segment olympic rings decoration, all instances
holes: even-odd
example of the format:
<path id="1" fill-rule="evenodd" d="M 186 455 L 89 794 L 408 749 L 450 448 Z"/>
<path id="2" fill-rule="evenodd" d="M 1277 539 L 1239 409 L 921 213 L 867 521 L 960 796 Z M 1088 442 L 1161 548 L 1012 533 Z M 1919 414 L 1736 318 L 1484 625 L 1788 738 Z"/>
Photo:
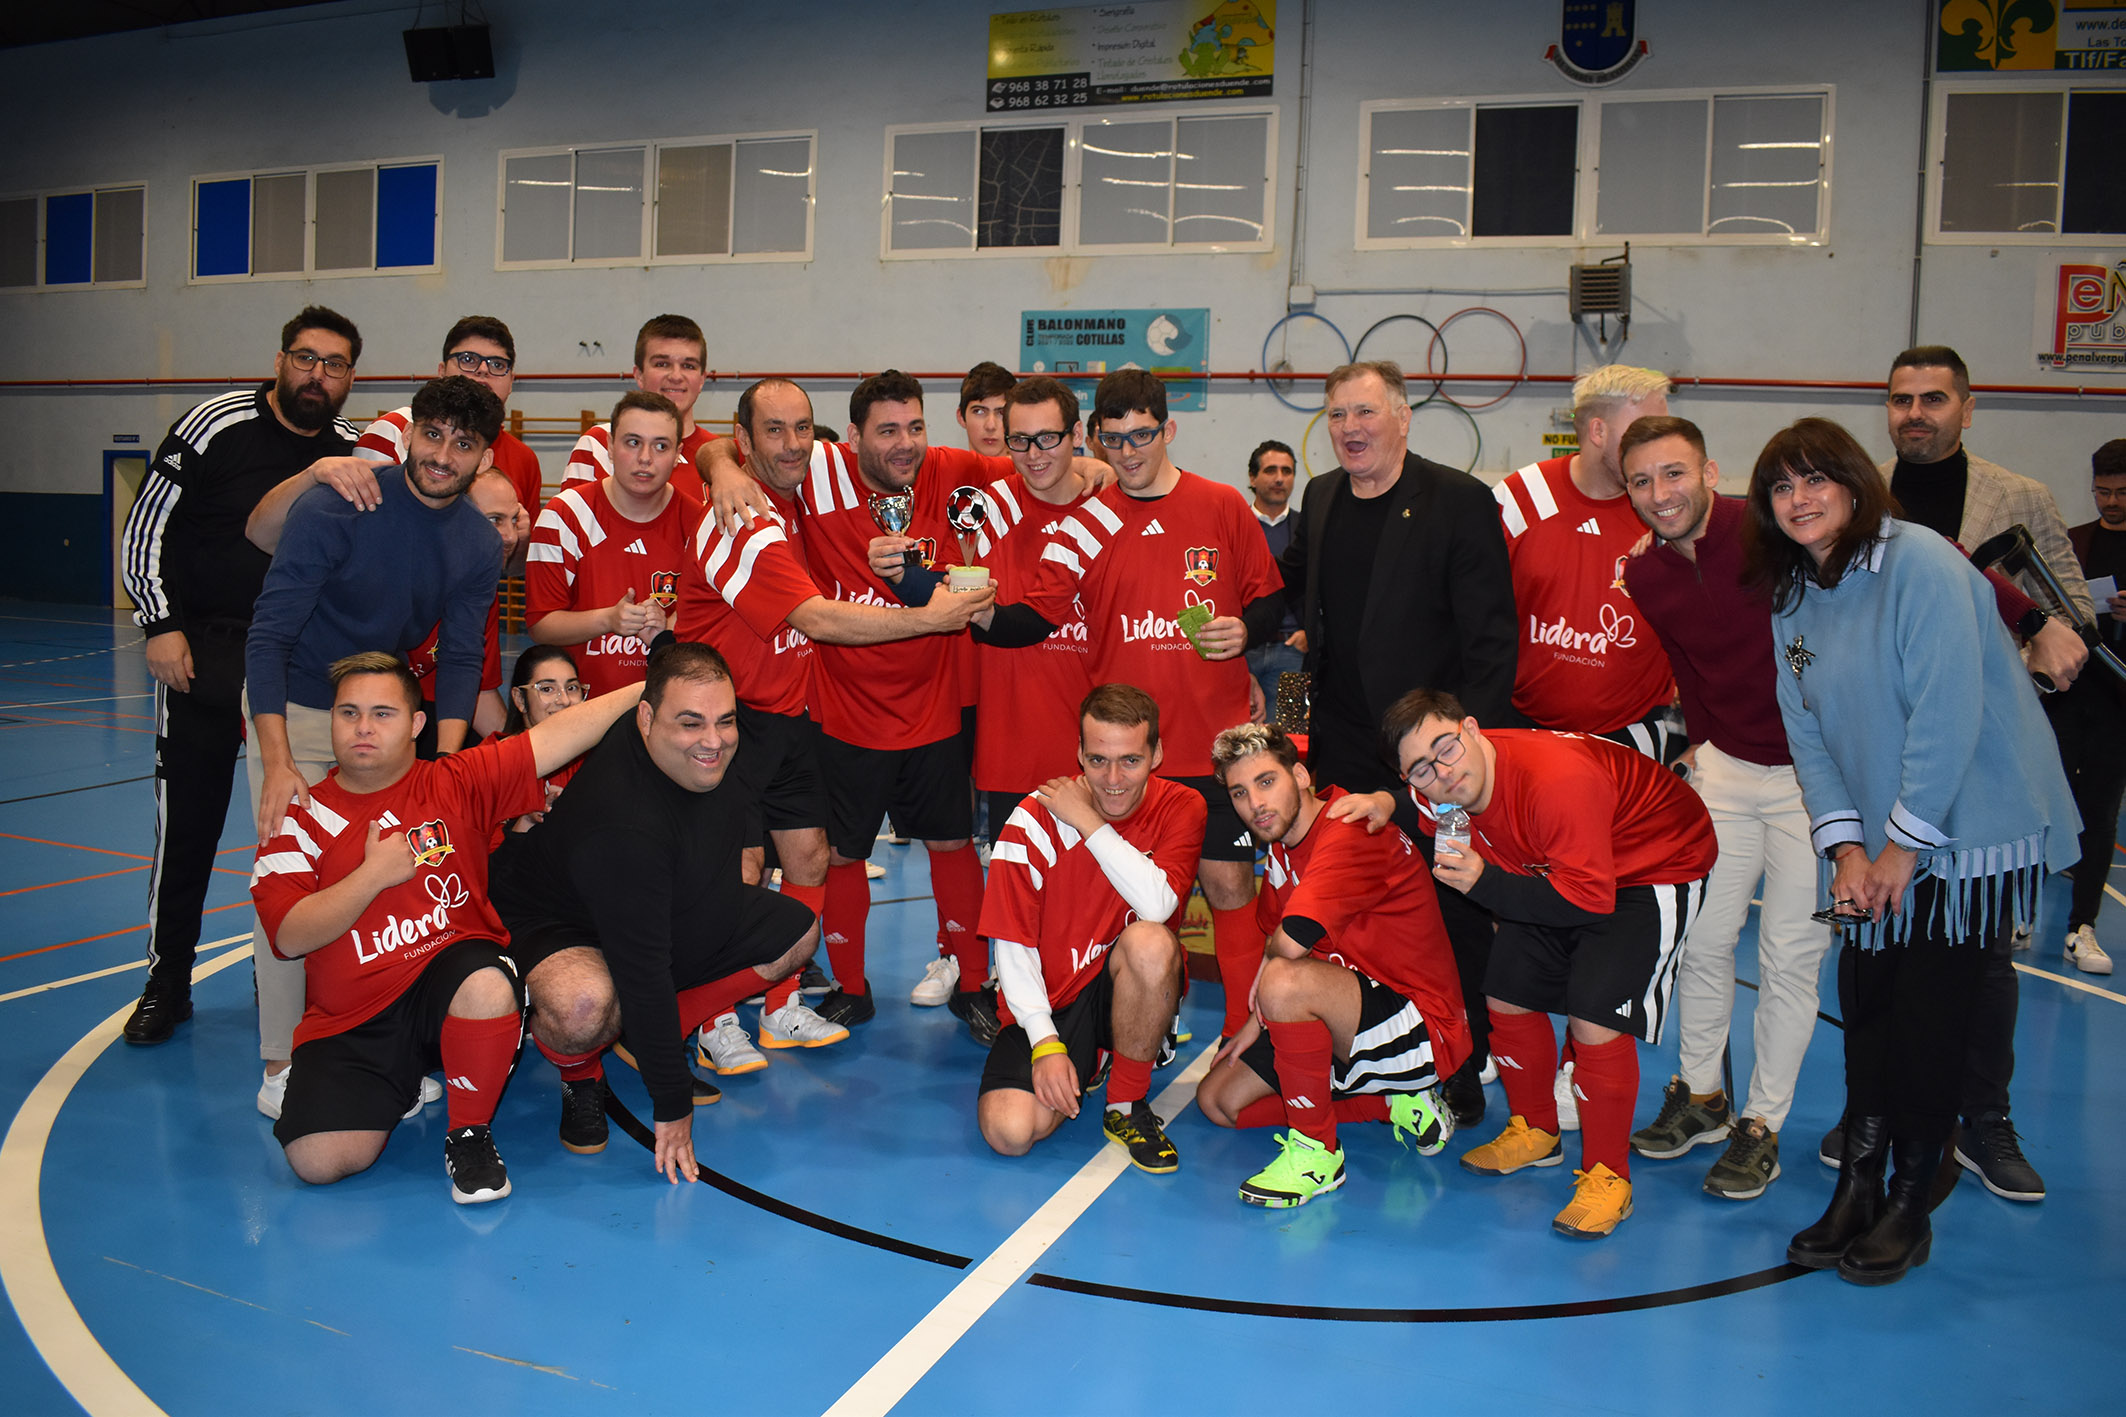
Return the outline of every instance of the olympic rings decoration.
<path id="1" fill-rule="evenodd" d="M 1519 368 L 1515 372 L 1513 380 L 1498 394 L 1492 398 L 1475 402 L 1466 402 L 1442 393 L 1445 400 L 1467 412 L 1495 405 L 1508 398 L 1527 374 L 1527 348 L 1525 340 L 1514 321 L 1493 307 L 1475 306 L 1457 311 L 1438 325 L 1432 344 L 1427 351 L 1426 377 L 1432 378 L 1432 346 L 1437 346 L 1441 353 L 1440 379 L 1444 380 L 1446 369 L 1446 349 L 1445 338 L 1447 329 L 1465 316 L 1475 314 L 1488 314 L 1500 320 L 1514 336 L 1520 350 Z"/>
<path id="2" fill-rule="evenodd" d="M 1261 357 L 1262 368 L 1266 375 L 1290 371 L 1289 361 L 1279 360 L 1279 368 L 1273 368 L 1269 359 L 1270 344 L 1277 332 L 1292 321 L 1304 318 L 1318 321 L 1328 327 L 1345 351 L 1344 362 L 1352 362 L 1352 344 L 1337 325 L 1323 316 L 1307 310 L 1290 311 L 1270 327 L 1263 342 Z M 1327 406 L 1303 406 L 1286 397 L 1278 388 L 1275 379 L 1266 380 L 1266 386 L 1279 401 L 1296 412 L 1314 413 Z"/>

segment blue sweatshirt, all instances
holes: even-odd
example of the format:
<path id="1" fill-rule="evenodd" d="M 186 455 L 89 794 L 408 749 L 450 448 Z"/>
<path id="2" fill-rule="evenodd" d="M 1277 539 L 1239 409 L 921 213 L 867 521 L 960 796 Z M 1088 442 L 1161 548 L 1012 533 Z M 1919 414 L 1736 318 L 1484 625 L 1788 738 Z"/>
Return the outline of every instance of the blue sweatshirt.
<path id="1" fill-rule="evenodd" d="M 381 506 L 364 513 L 327 485 L 309 488 L 293 504 L 256 605 L 246 651 L 247 692 L 253 713 L 283 713 L 288 703 L 329 710 L 333 700 L 328 666 L 348 654 L 378 650 L 403 654 L 420 646 L 438 625 L 436 704 L 438 718 L 470 721 L 479 689 L 487 615 L 497 590 L 504 549 L 494 528 L 468 498 L 460 497 L 443 509 L 432 508 L 413 494 L 400 467 L 377 468 Z"/>

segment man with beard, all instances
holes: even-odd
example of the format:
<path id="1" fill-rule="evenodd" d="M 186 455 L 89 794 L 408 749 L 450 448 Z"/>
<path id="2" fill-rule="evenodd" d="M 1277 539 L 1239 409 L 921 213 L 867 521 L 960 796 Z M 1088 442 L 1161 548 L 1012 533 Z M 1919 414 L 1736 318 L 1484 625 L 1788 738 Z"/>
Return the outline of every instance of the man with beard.
<path id="1" fill-rule="evenodd" d="M 245 645 L 246 709 L 251 719 L 249 760 L 259 841 L 270 838 L 292 801 L 309 806 L 308 787 L 332 767 L 330 665 L 348 655 L 374 649 L 399 654 L 414 648 L 437 626 L 438 749 L 449 753 L 463 745 L 480 683 L 485 624 L 503 559 L 503 546 L 485 516 L 463 495 L 486 463 L 488 447 L 501 430 L 502 406 L 489 390 L 461 375 L 425 384 L 413 400 L 408 462 L 379 478 L 380 505 L 366 512 L 329 486 L 312 487 L 289 509 Z M 261 1112 L 278 1117 L 304 991 L 301 964 L 260 959 L 255 964 L 259 981 L 261 1049 L 268 1068 L 258 1101 Z"/>
<path id="2" fill-rule="evenodd" d="M 305 308 L 282 330 L 272 383 L 211 398 L 175 422 L 158 450 L 123 531 L 122 573 L 144 635 L 147 665 L 156 684 L 158 833 L 151 877 L 147 985 L 123 1032 L 132 1045 L 160 1044 L 191 1014 L 190 985 L 202 910 L 242 745 L 243 646 L 269 557 L 245 541 L 245 519 L 276 484 L 320 458 L 348 454 L 357 435 L 352 425 L 336 417 L 349 391 L 362 340 L 354 324 L 329 308 Z"/>

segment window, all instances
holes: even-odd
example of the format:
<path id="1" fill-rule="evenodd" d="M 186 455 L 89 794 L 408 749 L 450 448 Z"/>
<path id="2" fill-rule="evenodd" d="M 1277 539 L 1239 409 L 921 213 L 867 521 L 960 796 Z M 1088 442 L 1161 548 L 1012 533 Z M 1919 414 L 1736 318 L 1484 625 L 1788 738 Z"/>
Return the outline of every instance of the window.
<path id="1" fill-rule="evenodd" d="M 811 259 L 815 133 L 679 139 L 502 153 L 500 212 L 496 265 L 505 268 Z"/>
<path id="2" fill-rule="evenodd" d="M 439 270 L 440 158 L 196 178 L 194 182 L 192 282 L 321 277 Z"/>
<path id="3" fill-rule="evenodd" d="M 1271 167 L 1276 149 L 1273 113 L 1120 117 L 994 126 L 926 126 L 888 130 L 882 254 L 891 258 L 975 254 L 1266 250 L 1272 245 Z"/>
<path id="4" fill-rule="evenodd" d="M 23 289 L 143 286 L 145 186 L 131 185 L 16 196 L 0 199 L 0 288 Z"/>
<path id="5" fill-rule="evenodd" d="M 1945 82 L 1938 87 L 1932 125 L 1930 240 L 1947 243 L 2056 244 L 2061 236 L 2126 234 L 2126 185 L 2118 181 L 2116 153 L 2126 138 L 2126 90 L 2080 88 L 2038 80 L 2012 88 Z"/>
<path id="6" fill-rule="evenodd" d="M 1827 239 L 1831 95 L 1827 89 L 1798 93 L 1674 92 L 1577 98 L 1385 101 L 1362 105 L 1357 245 L 1361 249 L 1470 244 L 1571 245 L 1608 237 L 1660 243 L 1797 244 Z"/>

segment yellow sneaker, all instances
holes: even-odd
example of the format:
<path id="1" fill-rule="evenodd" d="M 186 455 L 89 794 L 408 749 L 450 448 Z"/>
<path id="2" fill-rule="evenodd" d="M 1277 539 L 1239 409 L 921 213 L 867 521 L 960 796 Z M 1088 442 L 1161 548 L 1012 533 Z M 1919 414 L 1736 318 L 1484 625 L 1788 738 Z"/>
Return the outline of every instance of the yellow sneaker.
<path id="1" fill-rule="evenodd" d="M 1563 1164 L 1560 1135 L 1531 1128 L 1523 1117 L 1514 1114 L 1503 1132 L 1495 1139 L 1471 1149 L 1460 1158 L 1462 1166 L 1478 1174 L 1491 1175 L 1506 1175 L 1528 1167 L 1547 1167 Z"/>
<path id="2" fill-rule="evenodd" d="M 1554 1219 L 1552 1228 L 1562 1235 L 1580 1239 L 1603 1238 L 1613 1233 L 1619 1223 L 1633 1213 L 1631 1182 L 1611 1172 L 1605 1164 L 1597 1163 L 1591 1170 L 1577 1171 L 1574 1198 Z"/>

